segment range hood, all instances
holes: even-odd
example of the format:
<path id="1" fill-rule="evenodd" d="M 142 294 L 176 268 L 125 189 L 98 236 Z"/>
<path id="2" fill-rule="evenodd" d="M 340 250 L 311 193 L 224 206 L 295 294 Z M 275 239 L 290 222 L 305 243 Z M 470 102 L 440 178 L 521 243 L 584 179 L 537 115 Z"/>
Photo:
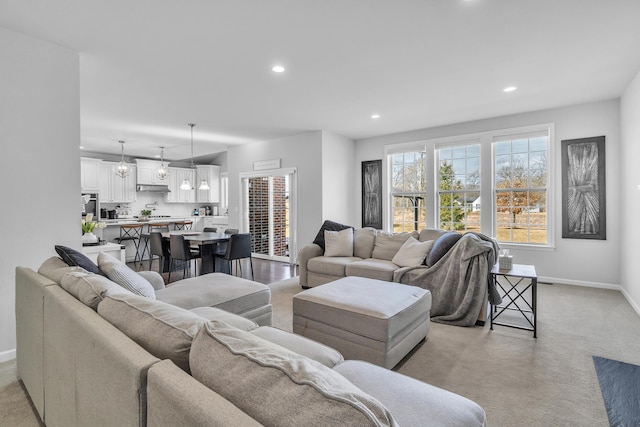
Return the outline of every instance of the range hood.
<path id="1" fill-rule="evenodd" d="M 143 192 L 164 193 L 170 193 L 170 188 L 169 190 L 168 185 L 137 185 L 137 192 Z"/>

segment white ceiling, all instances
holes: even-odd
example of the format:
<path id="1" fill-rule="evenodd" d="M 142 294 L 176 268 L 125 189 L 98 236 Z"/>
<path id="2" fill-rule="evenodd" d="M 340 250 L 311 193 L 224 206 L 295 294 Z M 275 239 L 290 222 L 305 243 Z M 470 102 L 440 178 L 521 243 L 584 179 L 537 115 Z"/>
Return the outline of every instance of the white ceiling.
<path id="1" fill-rule="evenodd" d="M 190 157 L 188 122 L 194 122 L 195 156 L 219 152 L 232 145 L 281 137 L 309 130 L 326 130 L 356 139 L 502 115 L 619 97 L 640 67 L 640 0 L 227 0 L 0 0 L 0 26 L 53 42 L 80 52 L 81 131 L 82 145 L 89 151 L 120 153 L 119 139 L 126 140 L 125 151 L 129 155 L 153 157 L 166 145 L 165 157 L 173 161 Z M 274 64 L 283 64 L 288 70 L 280 75 L 270 70 Z M 520 88 L 512 93 L 501 92 L 509 84 Z M 371 119 L 372 113 L 380 113 L 381 119 Z"/>

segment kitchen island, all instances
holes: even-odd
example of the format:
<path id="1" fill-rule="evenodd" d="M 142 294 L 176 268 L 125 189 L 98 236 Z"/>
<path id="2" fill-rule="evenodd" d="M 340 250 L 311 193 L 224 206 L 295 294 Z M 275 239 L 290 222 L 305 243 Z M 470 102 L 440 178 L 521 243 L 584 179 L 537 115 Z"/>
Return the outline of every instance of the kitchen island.
<path id="1" fill-rule="evenodd" d="M 120 236 L 120 226 L 127 224 L 143 224 L 142 234 L 147 232 L 147 224 L 169 223 L 169 229 L 173 231 L 175 222 L 188 221 L 193 221 L 192 230 L 201 232 L 203 228 L 212 226 L 217 227 L 222 232 L 228 222 L 228 217 L 224 216 L 181 216 L 155 217 L 151 216 L 149 220 L 141 221 L 136 218 L 132 217 L 113 219 L 100 219 L 99 221 L 105 223 L 106 227 L 102 229 L 97 229 L 93 232 L 101 239 L 113 242 Z M 135 246 L 131 240 L 123 242 L 125 247 L 126 261 L 131 263 L 135 258 Z M 142 242 L 138 250 L 142 253 L 144 242 Z M 144 255 L 148 258 L 148 252 Z"/>

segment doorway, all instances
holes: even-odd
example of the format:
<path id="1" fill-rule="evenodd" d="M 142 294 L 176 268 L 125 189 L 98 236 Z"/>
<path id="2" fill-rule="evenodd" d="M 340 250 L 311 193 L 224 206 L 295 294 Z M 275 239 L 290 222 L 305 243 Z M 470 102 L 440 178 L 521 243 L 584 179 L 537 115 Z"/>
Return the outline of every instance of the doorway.
<path id="1" fill-rule="evenodd" d="M 296 176 L 295 169 L 279 169 L 277 170 L 240 174 L 242 194 L 243 229 L 251 234 L 252 257 L 284 262 L 295 264 L 297 252 L 295 233 L 296 212 Z"/>

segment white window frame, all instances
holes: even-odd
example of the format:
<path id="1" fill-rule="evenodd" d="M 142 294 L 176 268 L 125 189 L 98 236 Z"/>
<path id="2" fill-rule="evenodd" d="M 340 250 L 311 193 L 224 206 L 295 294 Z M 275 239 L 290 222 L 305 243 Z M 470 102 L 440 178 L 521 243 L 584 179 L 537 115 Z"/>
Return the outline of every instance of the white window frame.
<path id="1" fill-rule="evenodd" d="M 390 155 L 402 152 L 425 150 L 426 154 L 426 176 L 433 178 L 426 183 L 428 189 L 426 196 L 427 219 L 426 224 L 427 228 L 437 228 L 439 223 L 438 188 L 438 172 L 436 154 L 436 150 L 444 147 L 480 143 L 481 156 L 480 161 L 480 195 L 482 202 L 480 228 L 481 232 L 488 235 L 496 236 L 497 227 L 496 222 L 494 148 L 493 141 L 498 138 L 548 131 L 547 154 L 548 163 L 547 168 L 547 244 L 500 242 L 501 248 L 519 247 L 536 250 L 555 250 L 555 225 L 557 216 L 555 208 L 555 150 L 555 127 L 553 123 L 544 123 L 535 125 L 495 130 L 394 144 L 384 145 L 384 154 L 383 171 L 385 179 L 383 181 L 383 191 L 386 196 L 383 200 L 383 228 L 387 231 L 393 231 L 393 219 L 391 213 L 391 163 Z"/>

